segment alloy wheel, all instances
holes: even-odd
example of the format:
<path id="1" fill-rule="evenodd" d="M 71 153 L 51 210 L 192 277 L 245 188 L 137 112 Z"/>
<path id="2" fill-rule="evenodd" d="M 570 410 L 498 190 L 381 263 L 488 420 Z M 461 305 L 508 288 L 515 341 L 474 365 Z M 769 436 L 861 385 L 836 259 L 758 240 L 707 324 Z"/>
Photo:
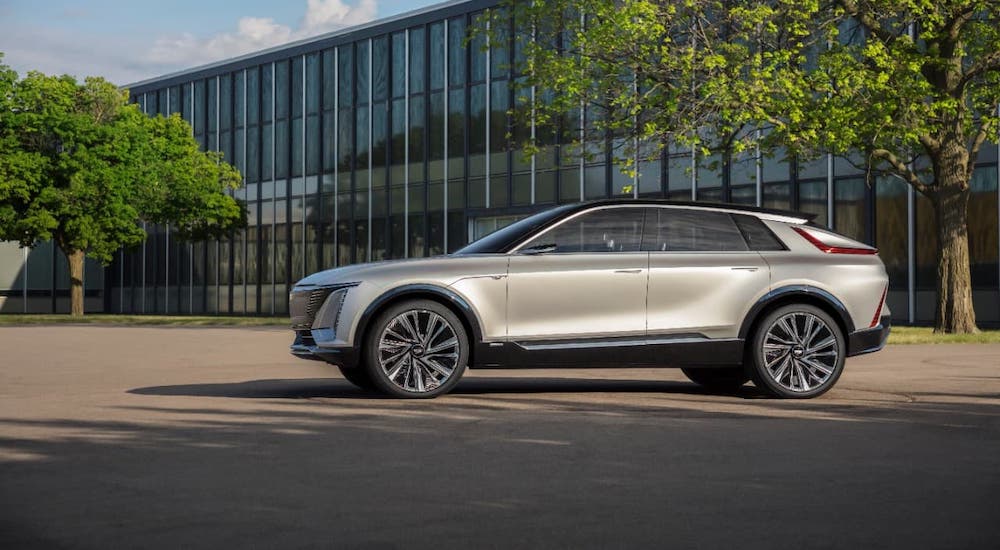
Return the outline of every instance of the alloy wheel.
<path id="1" fill-rule="evenodd" d="M 377 358 L 379 366 L 390 383 L 407 392 L 424 393 L 433 391 L 446 383 L 454 374 L 460 358 L 460 342 L 454 328 L 442 315 L 425 309 L 414 309 L 402 312 L 391 319 L 382 331 L 378 343 Z"/>
<path id="2" fill-rule="evenodd" d="M 791 312 L 777 318 L 770 326 L 765 335 L 761 351 L 764 369 L 769 377 L 783 388 L 792 392 L 800 393 L 812 391 L 826 384 L 836 371 L 841 351 L 837 336 L 824 320 L 814 314 L 806 312 Z"/>

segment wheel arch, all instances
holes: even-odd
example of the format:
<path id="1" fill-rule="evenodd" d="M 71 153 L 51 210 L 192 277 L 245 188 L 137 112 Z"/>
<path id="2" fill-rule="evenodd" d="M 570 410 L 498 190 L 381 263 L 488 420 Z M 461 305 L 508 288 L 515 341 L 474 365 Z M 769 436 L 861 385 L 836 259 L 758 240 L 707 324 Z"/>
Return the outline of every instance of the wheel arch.
<path id="1" fill-rule="evenodd" d="M 386 309 L 403 301 L 424 299 L 434 301 L 446 307 L 454 313 L 462 323 L 470 340 L 470 354 L 469 363 L 472 364 L 477 344 L 482 341 L 482 331 L 476 312 L 465 298 L 449 288 L 431 284 L 411 284 L 394 288 L 385 292 L 372 301 L 365 309 L 361 315 L 355 330 L 353 346 L 359 354 L 363 354 L 363 347 L 372 323 L 376 316 Z"/>
<path id="2" fill-rule="evenodd" d="M 831 316 L 838 325 L 842 332 L 845 340 L 856 330 L 846 307 L 836 296 L 824 290 L 806 285 L 793 285 L 775 289 L 759 299 L 751 308 L 744 320 L 739 331 L 739 337 L 749 346 L 759 323 L 765 316 L 776 308 L 791 304 L 808 304 L 819 308 Z"/>

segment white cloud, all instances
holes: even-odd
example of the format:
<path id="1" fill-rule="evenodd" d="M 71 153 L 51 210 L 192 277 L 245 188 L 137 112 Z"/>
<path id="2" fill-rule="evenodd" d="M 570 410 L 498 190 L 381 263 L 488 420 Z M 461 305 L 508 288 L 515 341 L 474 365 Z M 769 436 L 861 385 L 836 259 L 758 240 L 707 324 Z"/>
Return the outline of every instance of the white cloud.
<path id="1" fill-rule="evenodd" d="M 243 17 L 238 20 L 236 30 L 202 38 L 186 33 L 175 36 L 158 38 L 147 54 L 148 61 L 155 64 L 173 64 L 183 68 L 228 58 L 328 32 L 374 19 L 377 9 L 375 0 L 360 0 L 354 5 L 347 4 L 341 0 L 308 0 L 305 13 L 297 28 L 293 29 L 268 17 Z"/>
<path id="2" fill-rule="evenodd" d="M 294 28 L 280 23 L 269 17 L 246 16 L 239 18 L 234 29 L 208 36 L 195 36 L 191 32 L 157 37 L 152 41 L 140 31 L 120 34 L 84 32 L 55 27 L 28 27 L 0 19 L 0 51 L 6 55 L 2 61 L 22 73 L 35 69 L 50 74 L 70 74 L 80 78 L 91 75 L 103 76 L 118 84 L 125 84 L 244 54 L 373 20 L 377 11 L 376 0 L 307 0 L 304 14 Z"/>

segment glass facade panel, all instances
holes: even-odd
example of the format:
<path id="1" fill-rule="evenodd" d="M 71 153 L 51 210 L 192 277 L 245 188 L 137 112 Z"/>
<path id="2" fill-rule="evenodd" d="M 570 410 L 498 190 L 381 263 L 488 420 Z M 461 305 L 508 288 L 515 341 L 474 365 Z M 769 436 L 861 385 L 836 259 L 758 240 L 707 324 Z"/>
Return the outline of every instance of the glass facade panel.
<path id="1" fill-rule="evenodd" d="M 799 183 L 799 211 L 815 214 L 814 222 L 820 225 L 828 226 L 827 213 L 827 180 L 815 180 L 813 181 L 805 181 Z"/>
<path id="2" fill-rule="evenodd" d="M 409 93 L 419 93 L 425 91 L 426 81 L 426 70 L 425 27 L 416 27 L 409 30 Z"/>
<path id="3" fill-rule="evenodd" d="M 338 107 L 342 108 L 352 106 L 354 87 L 353 80 L 354 74 L 353 49 L 352 45 L 338 47 L 338 82 L 337 86 L 338 96 Z"/>
<path id="4" fill-rule="evenodd" d="M 846 236 L 864 242 L 866 233 L 865 228 L 865 217 L 867 186 L 862 178 L 850 178 L 835 181 L 834 221 L 833 229 Z"/>
<path id="5" fill-rule="evenodd" d="M 875 232 L 877 249 L 889 275 L 890 289 L 904 289 L 908 288 L 907 275 L 907 184 L 897 178 L 883 178 L 878 179 L 876 185 L 876 225 Z"/>
<path id="6" fill-rule="evenodd" d="M 406 91 L 406 33 L 402 32 L 398 32 L 391 35 L 391 83 L 392 97 L 401 97 L 405 95 Z"/>
<path id="7" fill-rule="evenodd" d="M 445 47 L 444 24 L 442 21 L 429 25 L 429 35 L 430 39 L 429 50 L 429 78 L 431 90 L 438 90 L 444 88 L 445 76 Z"/>
<path id="8" fill-rule="evenodd" d="M 465 17 L 457 17 L 449 20 L 448 25 L 448 80 L 450 86 L 461 86 L 465 84 L 466 79 L 467 48 L 465 43 L 466 37 Z"/>
<path id="9" fill-rule="evenodd" d="M 389 66 L 388 43 L 388 37 L 384 36 L 376 37 L 372 42 L 372 94 L 375 101 L 385 100 L 388 94 Z"/>
<path id="10" fill-rule="evenodd" d="M 972 195 L 968 205 L 969 227 L 969 243 L 973 289 L 996 290 L 1000 284 L 1000 274 L 998 274 L 998 249 L 1000 245 L 998 241 L 998 218 L 998 202 L 997 189 L 998 175 L 996 166 L 976 168 L 970 186 Z"/>

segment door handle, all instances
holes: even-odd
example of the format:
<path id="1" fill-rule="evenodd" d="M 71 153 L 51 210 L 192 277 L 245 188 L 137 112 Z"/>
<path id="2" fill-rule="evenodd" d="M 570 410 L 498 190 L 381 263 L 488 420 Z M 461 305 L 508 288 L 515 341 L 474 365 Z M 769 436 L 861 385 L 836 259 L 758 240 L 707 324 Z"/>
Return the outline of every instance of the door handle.
<path id="1" fill-rule="evenodd" d="M 641 273 L 643 269 L 622 269 L 620 270 L 615 270 L 614 273 L 629 274 L 634 274 Z"/>
<path id="2" fill-rule="evenodd" d="M 742 266 L 740 267 L 732 267 L 731 270 L 738 271 L 745 271 L 754 272 L 758 271 L 759 267 L 749 266 Z"/>

